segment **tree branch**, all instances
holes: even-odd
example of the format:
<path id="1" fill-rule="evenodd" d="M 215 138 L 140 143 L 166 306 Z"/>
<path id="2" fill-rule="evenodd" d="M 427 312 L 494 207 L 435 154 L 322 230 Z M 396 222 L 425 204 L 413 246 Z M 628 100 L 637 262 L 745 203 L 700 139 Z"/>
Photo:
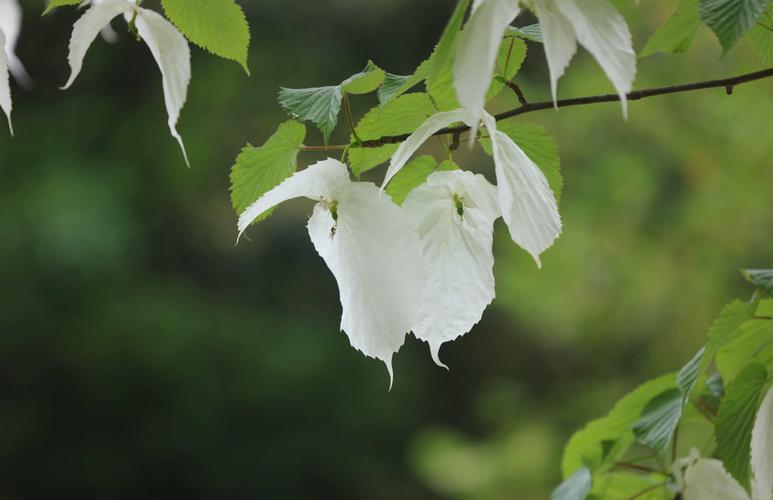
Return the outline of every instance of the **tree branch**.
<path id="1" fill-rule="evenodd" d="M 705 81 L 639 90 L 631 92 L 627 96 L 628 101 L 636 101 L 649 97 L 723 87 L 729 96 L 736 86 L 758 80 L 773 77 L 773 68 L 763 70 L 744 74 L 729 78 Z M 587 105 L 620 101 L 620 97 L 616 93 L 557 100 L 555 104 L 556 108 Z M 497 121 L 529 113 L 554 108 L 554 101 L 543 101 L 539 102 L 527 102 L 514 109 L 495 115 Z M 370 140 L 362 141 L 361 147 L 379 147 L 384 145 L 401 143 L 408 138 L 411 134 L 393 135 Z M 433 135 L 457 135 L 469 131 L 469 126 L 456 126 L 442 129 Z"/>

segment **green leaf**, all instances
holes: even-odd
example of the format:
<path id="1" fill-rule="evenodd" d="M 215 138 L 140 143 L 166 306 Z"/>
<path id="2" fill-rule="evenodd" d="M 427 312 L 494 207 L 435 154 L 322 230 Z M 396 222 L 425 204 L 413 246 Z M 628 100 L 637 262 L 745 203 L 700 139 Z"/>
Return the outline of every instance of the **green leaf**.
<path id="1" fill-rule="evenodd" d="M 57 8 L 64 6 L 76 6 L 80 4 L 83 0 L 49 0 L 45 9 L 42 15 L 45 15 Z"/>
<path id="2" fill-rule="evenodd" d="M 724 395 L 724 382 L 720 373 L 714 373 L 706 382 L 706 386 L 708 390 L 710 395 L 720 398 Z"/>
<path id="3" fill-rule="evenodd" d="M 336 127 L 344 93 L 351 94 L 360 94 L 375 91 L 384 80 L 385 72 L 369 60 L 364 70 L 346 79 L 338 85 L 313 88 L 297 89 L 281 88 L 279 94 L 279 102 L 291 115 L 295 119 L 313 122 L 323 134 L 325 144 L 327 144 L 330 134 Z"/>
<path id="4" fill-rule="evenodd" d="M 743 369 L 735 381 L 728 387 L 720 405 L 716 420 L 717 453 L 722 460 L 726 469 L 744 488 L 749 489 L 750 471 L 750 447 L 752 430 L 762 391 L 767 381 L 767 371 L 763 366 L 757 363 L 752 363 Z"/>
<path id="5" fill-rule="evenodd" d="M 460 168 L 451 160 L 446 160 L 438 164 L 434 157 L 430 155 L 424 155 L 416 158 L 411 161 L 393 177 L 386 189 L 386 191 L 397 205 L 402 205 L 405 199 L 411 191 L 425 182 L 429 175 L 436 171 L 442 171 L 455 170 Z"/>
<path id="6" fill-rule="evenodd" d="M 701 373 L 701 363 L 704 354 L 705 348 L 701 348 L 694 356 L 678 373 L 676 381 L 678 387 L 683 397 L 684 402 L 686 403 L 692 390 L 696 383 L 698 378 Z"/>
<path id="7" fill-rule="evenodd" d="M 666 450 L 672 438 L 682 413 L 683 403 L 683 395 L 679 389 L 671 389 L 660 394 L 651 400 L 643 410 L 640 419 L 633 425 L 633 431 L 638 442 L 647 446 L 660 453 Z"/>
<path id="8" fill-rule="evenodd" d="M 674 53 L 683 53 L 689 49 L 702 23 L 698 8 L 699 0 L 683 0 L 676 12 L 649 38 L 642 51 L 640 56 L 645 57 L 657 52 Z"/>
<path id="9" fill-rule="evenodd" d="M 636 440 L 631 427 L 639 418 L 646 405 L 657 395 L 672 389 L 676 389 L 676 374 L 672 373 L 661 376 L 638 387 L 619 400 L 607 416 L 590 422 L 586 427 L 574 434 L 565 447 L 561 466 L 563 477 L 567 478 L 584 465 L 594 468 L 604 463 L 610 463 L 620 458 Z M 604 442 L 614 442 L 613 448 L 604 453 Z"/>
<path id="10" fill-rule="evenodd" d="M 540 24 L 533 24 L 528 26 L 520 27 L 508 27 L 506 32 L 513 35 L 523 39 L 539 43 L 543 43 L 543 37 Z"/>
<path id="11" fill-rule="evenodd" d="M 297 155 L 305 138 L 306 130 L 305 126 L 295 121 L 287 121 L 279 126 L 275 133 L 260 147 L 246 146 L 238 156 L 231 172 L 231 198 L 234 209 L 238 216 L 261 196 L 279 184 L 295 172 L 297 163 Z M 269 215 L 270 211 L 261 215 L 256 221 L 262 220 Z"/>
<path id="12" fill-rule="evenodd" d="M 762 64 L 767 65 L 773 64 L 773 4 L 772 4 L 765 13 L 748 33 L 748 38 L 753 48 L 757 54 Z"/>
<path id="13" fill-rule="evenodd" d="M 556 142 L 549 134 L 545 128 L 537 124 L 512 120 L 506 120 L 496 124 L 498 130 L 509 136 L 544 173 L 550 186 L 559 202 L 562 194 L 563 180 L 560 170 L 560 158 Z M 481 145 L 488 155 L 492 155 L 491 144 L 488 138 L 480 139 Z"/>
<path id="14" fill-rule="evenodd" d="M 180 31 L 193 43 L 218 56 L 238 62 L 249 75 L 247 63 L 250 35 L 248 23 L 240 6 L 233 0 L 162 0 L 163 9 L 167 16 Z"/>
<path id="15" fill-rule="evenodd" d="M 428 79 L 431 81 L 437 80 L 440 74 L 450 67 L 457 40 L 470 0 L 459 0 L 456 7 L 435 48 L 432 55 L 428 70 Z"/>
<path id="16" fill-rule="evenodd" d="M 424 79 L 415 74 L 407 76 L 396 75 L 389 73 L 385 73 L 385 77 L 383 82 L 377 93 L 379 102 L 382 106 L 386 104 L 394 98 L 403 94 L 415 86 Z"/>
<path id="17" fill-rule="evenodd" d="M 423 93 L 410 93 L 389 101 L 386 105 L 375 107 L 365 114 L 355 128 L 361 140 L 371 140 L 386 136 L 397 135 L 411 133 L 429 117 L 437 112 L 428 95 Z M 397 148 L 398 144 L 390 144 L 373 148 L 364 148 L 353 144 L 348 153 L 352 171 L 357 175 L 388 161 Z"/>
<path id="18" fill-rule="evenodd" d="M 342 96 L 341 86 L 336 86 L 301 89 L 280 88 L 279 102 L 294 118 L 304 121 L 310 121 L 316 125 L 323 134 L 325 144 L 327 144 L 330 134 L 337 124 L 339 112 L 341 108 Z"/>
<path id="19" fill-rule="evenodd" d="M 773 270 L 742 270 L 743 274 L 748 281 L 760 288 L 769 296 L 773 297 Z"/>
<path id="20" fill-rule="evenodd" d="M 723 307 L 719 316 L 710 327 L 708 333 L 708 338 L 702 364 L 704 370 L 708 367 L 715 357 L 720 348 L 728 341 L 742 324 L 753 318 L 757 307 L 756 301 L 748 302 L 743 302 L 739 300 L 735 300 Z"/>
<path id="21" fill-rule="evenodd" d="M 374 91 L 380 87 L 385 77 L 385 72 L 371 61 L 368 62 L 364 70 L 346 79 L 341 85 L 343 93 L 356 95 L 369 93 Z"/>
<path id="22" fill-rule="evenodd" d="M 500 93 L 505 87 L 505 82 L 511 81 L 516 75 L 520 69 L 527 55 L 527 45 L 522 39 L 515 36 L 505 36 L 500 47 L 493 80 L 487 92 L 486 98 L 486 102 L 490 101 Z"/>
<path id="23" fill-rule="evenodd" d="M 553 492 L 551 496 L 551 500 L 584 500 L 592 488 L 592 475 L 590 470 L 586 467 L 581 467 L 558 487 Z"/>
<path id="24" fill-rule="evenodd" d="M 732 382 L 749 362 L 756 359 L 766 346 L 773 342 L 773 322 L 766 320 L 753 319 L 742 324 L 719 350 L 716 357 L 716 364 L 724 380 L 728 384 Z"/>
<path id="25" fill-rule="evenodd" d="M 754 24 L 767 7 L 769 0 L 700 0 L 699 10 L 701 19 L 713 30 L 725 51 L 729 50 Z"/>

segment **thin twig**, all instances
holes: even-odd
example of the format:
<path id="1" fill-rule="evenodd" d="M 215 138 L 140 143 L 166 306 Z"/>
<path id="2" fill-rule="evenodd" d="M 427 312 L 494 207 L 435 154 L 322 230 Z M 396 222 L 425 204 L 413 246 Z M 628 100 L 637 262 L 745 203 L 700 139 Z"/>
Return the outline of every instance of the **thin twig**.
<path id="1" fill-rule="evenodd" d="M 349 128 L 353 136 L 357 142 L 362 142 L 357 134 L 352 115 L 349 101 L 348 94 L 344 93 L 343 98 L 343 103 L 348 125 Z"/>
<path id="2" fill-rule="evenodd" d="M 650 474 L 654 473 L 663 474 L 668 474 L 663 471 L 652 467 L 641 465 L 625 462 L 615 462 L 613 465 L 614 468 L 626 469 L 634 471 L 643 472 Z"/>
<path id="3" fill-rule="evenodd" d="M 773 77 L 773 68 L 744 74 L 729 78 L 696 82 L 634 91 L 627 95 L 628 101 L 635 101 L 655 96 L 716 88 L 722 88 L 728 91 L 739 85 L 758 80 Z M 555 102 L 555 107 L 559 108 L 620 101 L 620 97 L 614 93 L 604 95 L 589 96 L 559 100 Z M 533 112 L 554 108 L 554 101 L 541 101 L 526 104 L 514 109 L 495 115 L 497 121 Z M 377 139 L 362 141 L 361 147 L 380 147 L 384 145 L 400 143 L 406 140 L 411 134 L 401 134 L 403 135 L 385 136 Z M 433 135 L 447 135 L 467 132 L 470 128 L 464 125 L 462 126 L 444 128 Z"/>
<path id="4" fill-rule="evenodd" d="M 512 81 L 509 81 L 504 84 L 512 90 L 517 95 L 518 100 L 522 107 L 528 107 L 529 103 L 520 87 Z"/>
<path id="5" fill-rule="evenodd" d="M 755 316 L 754 319 L 767 320 L 773 320 L 773 316 Z"/>
<path id="6" fill-rule="evenodd" d="M 633 500 L 642 496 L 654 490 L 668 485 L 667 481 L 663 483 L 657 484 L 648 487 L 629 497 L 625 500 Z"/>
<path id="7" fill-rule="evenodd" d="M 300 149 L 304 151 L 318 151 L 345 150 L 349 145 L 328 145 L 326 146 L 301 146 Z"/>

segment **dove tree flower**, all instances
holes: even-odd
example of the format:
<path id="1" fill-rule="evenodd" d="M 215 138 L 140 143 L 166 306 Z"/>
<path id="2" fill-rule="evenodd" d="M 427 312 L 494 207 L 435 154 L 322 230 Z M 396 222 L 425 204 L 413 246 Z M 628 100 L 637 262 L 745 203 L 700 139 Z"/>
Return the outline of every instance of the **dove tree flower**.
<path id="1" fill-rule="evenodd" d="M 481 175 L 459 170 L 432 173 L 425 183 L 412 191 L 403 203 L 402 208 L 417 230 L 421 240 L 426 276 L 419 316 L 412 329 L 416 337 L 429 343 L 432 359 L 439 365 L 446 367 L 439 361 L 439 349 L 442 344 L 466 333 L 481 319 L 483 312 L 494 298 L 493 251 L 493 223 L 500 215 L 495 187 Z"/>
<path id="2" fill-rule="evenodd" d="M 240 236 L 262 213 L 283 202 L 295 198 L 309 198 L 317 202 L 308 223 L 309 235 L 315 248 L 333 274 L 338 284 L 342 309 L 341 329 L 346 333 L 353 347 L 366 355 L 384 361 L 392 380 L 392 356 L 399 350 L 418 315 L 424 281 L 421 243 L 416 232 L 402 211 L 372 183 L 351 182 L 346 165 L 334 159 L 326 159 L 296 173 L 262 196 L 240 215 L 238 226 Z"/>
<path id="3" fill-rule="evenodd" d="M 679 460 L 674 464 L 675 476 L 683 490 L 685 500 L 773 500 L 773 388 L 770 388 L 756 416 L 751 438 L 751 449 L 750 466 L 752 474 L 751 489 L 751 497 L 746 491 L 726 470 L 721 460 L 701 457 L 698 451 L 693 449 L 688 457 Z"/>
<path id="4" fill-rule="evenodd" d="M 189 164 L 186 151 L 181 137 L 176 128 L 177 121 L 187 96 L 187 91 L 191 76 L 190 51 L 187 40 L 173 25 L 157 12 L 137 6 L 136 3 L 126 0 L 102 0 L 91 4 L 74 26 L 70 42 L 70 49 L 68 59 L 71 70 L 71 74 L 63 89 L 69 88 L 80 73 L 86 53 L 95 39 L 116 17 L 123 15 L 126 21 L 135 27 L 138 35 L 148 46 L 161 72 L 165 104 L 168 116 L 168 124 L 171 134 L 179 144 L 187 165 Z"/>
<path id="5" fill-rule="evenodd" d="M 544 47 L 550 72 L 551 86 L 554 102 L 557 98 L 557 84 L 576 52 L 578 43 L 588 50 L 598 62 L 620 96 L 624 115 L 627 115 L 626 95 L 631 91 L 636 71 L 636 55 L 633 49 L 631 33 L 624 19 L 608 0 L 534 0 L 532 4 L 540 23 Z M 480 116 L 504 31 L 520 12 L 520 2 L 516 0 L 478 0 L 473 3 L 473 11 L 459 39 L 453 69 L 455 87 L 460 104 L 471 111 L 474 117 Z"/>
<path id="6" fill-rule="evenodd" d="M 539 267 L 541 265 L 540 254 L 550 247 L 560 234 L 562 226 L 556 198 L 544 174 L 540 169 L 509 136 L 497 130 L 495 119 L 483 110 L 483 123 L 489 134 L 495 166 L 499 209 L 509 229 L 513 241 L 530 253 Z M 384 182 L 384 186 L 402 169 L 410 158 L 423 143 L 436 132 L 456 122 L 462 122 L 472 127 L 476 124 L 474 115 L 466 108 L 434 114 L 401 144 L 391 159 Z"/>
<path id="7" fill-rule="evenodd" d="M 17 0 L 0 0 L 0 46 L 4 50 L 0 50 L 0 105 L 7 117 L 11 134 L 14 134 L 11 121 L 12 102 L 9 78 L 9 71 L 21 85 L 26 85 L 29 81 L 29 77 L 23 65 L 15 53 L 16 44 L 20 33 L 22 12 Z"/>

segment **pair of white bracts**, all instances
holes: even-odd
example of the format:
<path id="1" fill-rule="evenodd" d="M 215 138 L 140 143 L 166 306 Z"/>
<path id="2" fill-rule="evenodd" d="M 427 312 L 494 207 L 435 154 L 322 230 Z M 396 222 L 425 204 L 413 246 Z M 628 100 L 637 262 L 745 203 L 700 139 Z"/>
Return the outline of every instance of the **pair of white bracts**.
<path id="1" fill-rule="evenodd" d="M 688 457 L 675 461 L 674 472 L 685 500 L 773 500 L 773 388 L 770 388 L 757 413 L 751 435 L 750 468 L 752 476 L 750 497 L 744 489 L 726 470 L 721 460 L 701 457 L 697 450 L 693 450 Z"/>

